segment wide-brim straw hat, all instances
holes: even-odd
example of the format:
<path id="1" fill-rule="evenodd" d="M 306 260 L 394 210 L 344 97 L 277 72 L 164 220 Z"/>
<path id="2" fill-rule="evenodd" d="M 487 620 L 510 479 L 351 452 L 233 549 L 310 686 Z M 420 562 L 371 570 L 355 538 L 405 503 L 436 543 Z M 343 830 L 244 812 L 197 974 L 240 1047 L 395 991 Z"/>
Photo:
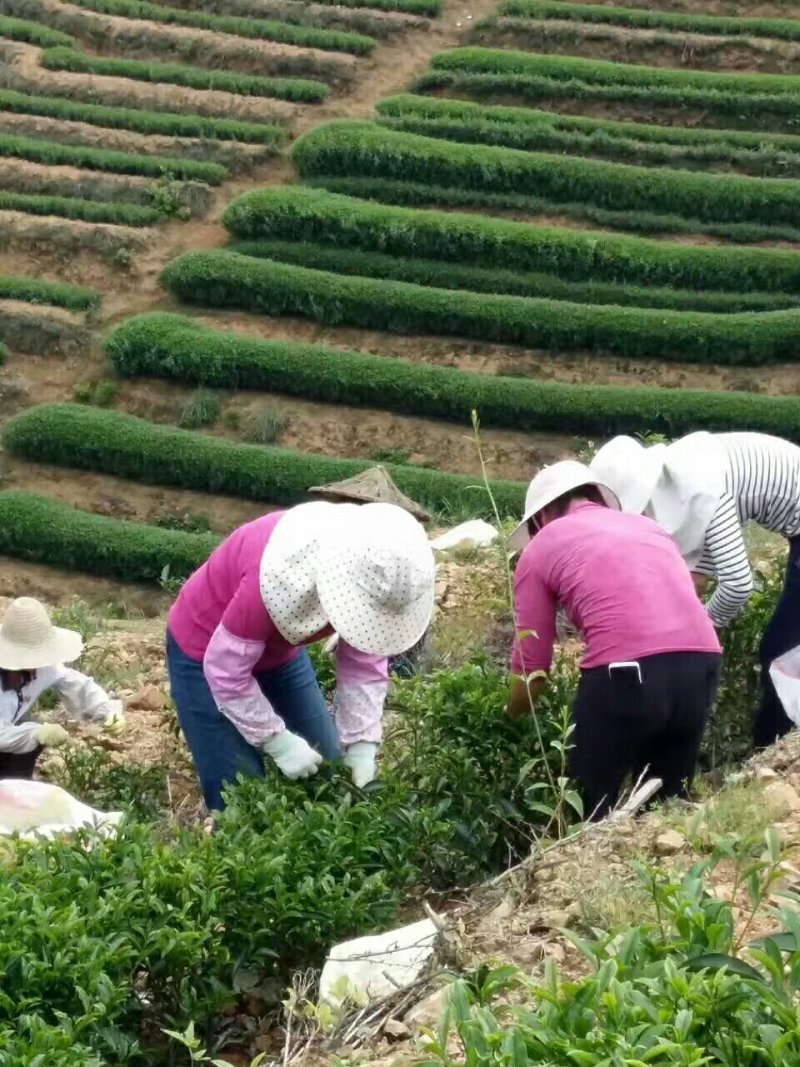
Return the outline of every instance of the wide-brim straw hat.
<path id="1" fill-rule="evenodd" d="M 639 440 L 622 435 L 612 439 L 598 451 L 589 466 L 594 476 L 600 479 L 611 488 L 619 500 L 622 510 L 634 514 L 642 514 L 652 498 L 663 472 L 667 449 L 665 443 L 645 447 Z"/>
<path id="2" fill-rule="evenodd" d="M 430 623 L 434 607 L 435 563 L 433 553 L 422 525 L 402 508 L 391 504 L 328 504 L 320 502 L 301 505 L 284 514 L 272 533 L 261 560 L 261 591 L 264 604 L 280 633 L 293 644 L 302 643 L 329 625 L 352 647 L 366 653 L 390 657 L 407 650 L 421 638 Z"/>
<path id="3" fill-rule="evenodd" d="M 35 670 L 62 663 L 69 663 L 79 658 L 83 649 L 83 639 L 78 632 L 54 626 L 44 605 L 32 598 L 19 598 L 10 604 L 0 626 L 0 669 L 11 671 Z"/>
<path id="4" fill-rule="evenodd" d="M 530 483 L 526 494 L 525 507 L 523 518 L 508 539 L 508 545 L 513 551 L 521 550 L 531 539 L 528 530 L 529 520 L 566 493 L 584 486 L 593 486 L 597 488 L 607 506 L 615 510 L 620 510 L 620 504 L 614 492 L 585 465 L 574 460 L 565 460 L 543 468 Z"/>

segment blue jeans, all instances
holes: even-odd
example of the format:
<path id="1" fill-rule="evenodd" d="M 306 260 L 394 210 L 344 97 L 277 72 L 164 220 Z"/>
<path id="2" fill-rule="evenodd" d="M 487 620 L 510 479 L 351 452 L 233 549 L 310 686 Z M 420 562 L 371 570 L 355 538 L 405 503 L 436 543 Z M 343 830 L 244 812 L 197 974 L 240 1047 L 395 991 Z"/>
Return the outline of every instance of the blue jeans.
<path id="1" fill-rule="evenodd" d="M 186 656 L 168 630 L 166 656 L 172 697 L 175 703 L 179 722 L 192 755 L 208 810 L 222 811 L 225 805 L 222 793 L 225 785 L 234 782 L 239 774 L 249 777 L 265 777 L 264 758 L 259 749 L 247 742 L 231 721 L 219 711 L 204 674 L 202 662 Z M 298 655 L 282 667 L 254 675 L 260 688 L 290 730 L 302 737 L 327 759 L 336 759 L 342 754 L 334 723 L 319 685 L 307 651 L 303 648 Z"/>

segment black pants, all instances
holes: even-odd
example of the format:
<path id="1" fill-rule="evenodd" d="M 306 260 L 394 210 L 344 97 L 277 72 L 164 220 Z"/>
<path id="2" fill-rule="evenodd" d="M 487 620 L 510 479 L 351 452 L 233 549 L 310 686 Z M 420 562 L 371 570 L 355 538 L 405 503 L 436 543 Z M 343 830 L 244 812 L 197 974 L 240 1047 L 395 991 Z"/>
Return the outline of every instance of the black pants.
<path id="1" fill-rule="evenodd" d="M 32 779 L 36 763 L 43 750 L 42 746 L 37 746 L 33 751 L 19 754 L 6 752 L 0 752 L 0 779 L 14 778 L 19 779 Z"/>
<path id="2" fill-rule="evenodd" d="M 769 675 L 769 667 L 773 660 L 785 652 L 800 644 L 800 537 L 791 540 L 789 556 L 783 589 L 775 610 L 764 632 L 759 651 L 761 670 L 762 699 L 754 721 L 753 733 L 755 746 L 759 748 L 770 744 L 790 730 L 793 724 L 784 711 Z"/>
<path id="3" fill-rule="evenodd" d="M 572 711 L 573 730 L 570 772 L 582 786 L 585 816 L 596 820 L 604 817 L 615 804 L 627 774 L 636 778 L 648 767 L 648 777 L 662 778 L 661 797 L 684 795 L 693 779 L 702 736 L 718 685 L 722 656 L 714 653 L 676 652 L 640 659 L 641 685 L 634 673 L 612 678 L 606 666 L 583 671 Z"/>

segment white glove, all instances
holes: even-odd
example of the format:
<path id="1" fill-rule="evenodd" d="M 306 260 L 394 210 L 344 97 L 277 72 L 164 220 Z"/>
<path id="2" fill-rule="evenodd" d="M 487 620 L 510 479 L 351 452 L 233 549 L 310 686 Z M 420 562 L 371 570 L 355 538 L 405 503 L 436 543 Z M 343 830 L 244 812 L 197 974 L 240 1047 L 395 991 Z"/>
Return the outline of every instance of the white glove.
<path id="1" fill-rule="evenodd" d="M 361 741 L 352 744 L 347 748 L 344 757 L 344 762 L 351 772 L 353 784 L 358 788 L 363 788 L 376 778 L 376 758 L 378 746 L 375 742 Z"/>
<path id="2" fill-rule="evenodd" d="M 281 772 L 289 779 L 307 778 L 316 774 L 323 761 L 322 756 L 308 745 L 305 740 L 287 729 L 283 729 L 263 743 L 262 750 L 273 759 Z"/>
<path id="3" fill-rule="evenodd" d="M 44 723 L 37 725 L 35 732 L 36 739 L 39 745 L 47 747 L 57 747 L 69 743 L 70 739 L 70 735 L 61 725 L 52 723 Z"/>
<path id="4" fill-rule="evenodd" d="M 126 720 L 123 703 L 119 700 L 112 700 L 108 702 L 110 710 L 103 724 L 103 731 L 111 736 L 116 738 L 121 736 L 125 732 L 126 724 Z"/>

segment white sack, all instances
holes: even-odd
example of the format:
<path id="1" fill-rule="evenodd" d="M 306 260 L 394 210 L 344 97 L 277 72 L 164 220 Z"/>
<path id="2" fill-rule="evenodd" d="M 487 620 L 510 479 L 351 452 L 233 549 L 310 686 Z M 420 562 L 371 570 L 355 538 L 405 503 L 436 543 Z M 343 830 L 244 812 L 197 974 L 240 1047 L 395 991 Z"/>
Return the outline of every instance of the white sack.
<path id="1" fill-rule="evenodd" d="M 800 645 L 776 658 L 770 666 L 769 673 L 779 698 L 787 715 L 794 725 L 800 725 Z"/>
<path id="2" fill-rule="evenodd" d="M 338 1009 L 344 999 L 362 1000 L 379 1000 L 400 988 L 409 986 L 420 976 L 433 954 L 437 937 L 437 929 L 429 918 L 406 926 L 377 935 L 364 937 L 336 945 L 331 950 L 322 972 L 320 983 L 320 999 Z"/>
<path id="3" fill-rule="evenodd" d="M 69 833 L 82 828 L 98 828 L 110 834 L 124 817 L 124 812 L 103 813 L 82 803 L 60 787 L 44 782 L 19 779 L 0 780 L 0 836 L 16 834 L 29 839 L 39 836 L 52 837 L 60 833 Z"/>
<path id="4" fill-rule="evenodd" d="M 436 551 L 443 551 L 453 549 L 460 546 L 487 547 L 498 537 L 498 531 L 490 524 L 482 520 L 469 520 L 447 531 L 438 537 L 430 541 L 431 547 Z"/>

